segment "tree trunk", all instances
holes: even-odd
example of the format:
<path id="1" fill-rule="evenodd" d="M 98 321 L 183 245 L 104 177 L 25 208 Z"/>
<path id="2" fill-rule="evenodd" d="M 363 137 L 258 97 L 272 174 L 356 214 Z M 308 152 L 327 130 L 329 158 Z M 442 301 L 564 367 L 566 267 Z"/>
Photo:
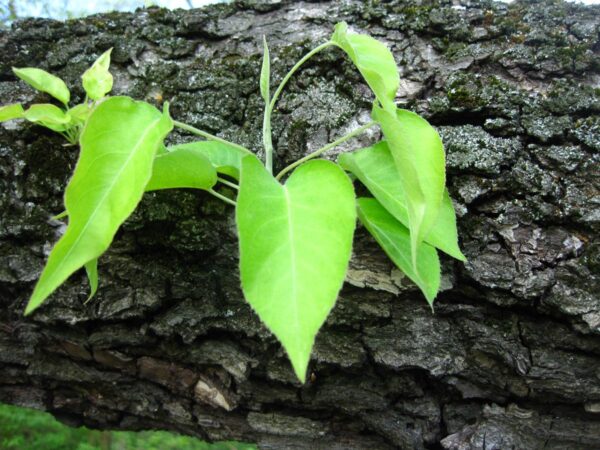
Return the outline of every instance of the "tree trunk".
<path id="1" fill-rule="evenodd" d="M 328 38 L 336 21 L 346 20 L 354 30 L 364 30 L 391 46 L 402 74 L 398 102 L 426 116 L 442 135 L 447 153 L 448 185 L 459 216 L 459 237 L 469 261 L 464 264 L 443 257 L 443 288 L 433 314 L 417 289 L 398 272 L 364 230 L 358 230 L 350 272 L 335 309 L 318 336 L 310 367 L 310 381 L 302 386 L 296 381 L 283 351 L 242 298 L 239 283 L 233 209 L 200 192 L 181 190 L 148 194 L 100 261 L 100 290 L 87 305 L 85 273 L 78 273 L 30 318 L 23 318 L 24 307 L 49 251 L 65 224 L 50 217 L 62 211 L 62 194 L 79 150 L 62 144 L 61 138 L 34 125 L 11 122 L 0 125 L 0 401 L 47 410 L 67 423 L 107 429 L 170 429 L 209 440 L 232 439 L 258 443 L 262 448 L 417 449 L 600 448 L 600 179 L 599 8 L 553 1 L 498 3 L 485 0 L 362 2 L 243 1 L 192 11 L 149 9 L 130 14 L 104 14 L 73 21 L 24 20 L 0 35 L 0 96 L 2 103 L 49 101 L 14 78 L 9 67 L 40 67 L 65 77 L 76 101 L 83 99 L 79 76 L 103 50 L 113 46 L 114 92 L 158 104 L 169 100 L 173 117 L 260 151 L 262 108 L 258 85 L 263 35 L 269 40 L 275 84 L 301 55 Z M 310 61 L 285 90 L 273 122 L 277 169 L 368 120 L 372 98 L 357 72 L 338 50 L 330 49 Z M 374 132 L 329 154 L 366 145 L 379 137 Z M 188 141 L 192 136 L 174 134 L 172 141 Z"/>

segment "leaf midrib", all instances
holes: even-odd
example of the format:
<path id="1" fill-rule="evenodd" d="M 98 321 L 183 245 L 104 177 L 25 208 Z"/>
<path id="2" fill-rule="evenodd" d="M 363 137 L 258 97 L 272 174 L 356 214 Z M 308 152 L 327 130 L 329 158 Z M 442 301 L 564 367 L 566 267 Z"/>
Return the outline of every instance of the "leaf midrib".
<path id="1" fill-rule="evenodd" d="M 141 136 L 123 165 L 113 179 L 113 181 L 108 189 L 106 189 L 104 195 L 98 203 L 98 205 L 103 204 L 107 197 L 109 192 L 113 190 L 116 183 L 125 169 L 129 164 L 138 150 L 141 144 L 152 130 L 155 124 L 159 122 L 162 118 L 161 116 L 149 124 L 146 130 Z M 100 209 L 99 205 L 94 210 L 81 230 L 78 236 L 60 262 L 51 273 L 54 274 L 60 270 L 83 236 L 93 219 Z"/>
<path id="2" fill-rule="evenodd" d="M 290 252 L 290 266 L 292 275 L 290 283 L 291 285 L 291 294 L 293 307 L 295 335 L 298 335 L 299 329 L 299 318 L 298 309 L 297 288 L 296 263 L 296 250 L 294 244 L 293 218 L 292 215 L 292 206 L 289 194 L 288 186 L 282 186 L 285 200 L 286 212 L 287 212 L 286 217 L 288 225 L 288 232 Z"/>

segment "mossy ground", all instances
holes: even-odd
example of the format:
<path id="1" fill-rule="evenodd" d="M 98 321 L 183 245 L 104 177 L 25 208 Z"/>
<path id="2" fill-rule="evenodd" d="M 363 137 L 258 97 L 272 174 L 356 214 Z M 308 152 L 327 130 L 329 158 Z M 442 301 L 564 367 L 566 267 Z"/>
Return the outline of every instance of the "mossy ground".
<path id="1" fill-rule="evenodd" d="M 211 444 L 193 438 L 160 431 L 129 432 L 101 431 L 91 430 L 84 427 L 72 428 L 60 423 L 50 414 L 25 408 L 0 404 L 0 449 L 33 450 L 129 450 L 137 449 L 144 450 L 248 450 L 256 448 L 250 445 L 232 442 L 226 442 Z"/>

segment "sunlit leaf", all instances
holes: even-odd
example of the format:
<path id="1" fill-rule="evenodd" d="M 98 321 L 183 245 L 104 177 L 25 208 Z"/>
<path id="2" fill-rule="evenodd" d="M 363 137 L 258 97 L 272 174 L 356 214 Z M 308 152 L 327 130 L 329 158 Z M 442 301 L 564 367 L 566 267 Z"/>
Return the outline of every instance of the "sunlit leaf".
<path id="1" fill-rule="evenodd" d="M 157 156 L 168 153 L 169 151 L 163 142 L 162 144 L 160 144 L 158 149 L 156 153 L 156 157 Z"/>
<path id="2" fill-rule="evenodd" d="M 398 172 L 386 142 L 381 142 L 370 147 L 353 152 L 341 154 L 338 161 L 341 166 L 355 175 L 369 190 L 382 205 L 398 220 L 407 228 L 409 224 L 409 218 L 404 193 Z M 445 189 L 439 213 L 429 232 L 424 236 L 424 241 L 443 251 L 449 255 L 462 261 L 466 260 L 457 243 L 457 232 L 455 212 L 447 190 Z"/>
<path id="3" fill-rule="evenodd" d="M 67 128 L 69 123 L 71 120 L 71 116 L 55 105 L 49 104 L 34 104 L 24 111 L 23 117 L 29 121 L 46 127 L 55 131 L 63 131 Z"/>
<path id="4" fill-rule="evenodd" d="M 241 166 L 241 161 L 244 156 L 249 154 L 235 147 L 216 141 L 197 141 L 189 143 L 177 145 L 168 148 L 167 150 L 171 152 L 181 149 L 191 150 L 200 154 L 207 158 L 216 169 L 220 173 L 239 179 L 239 173 Z"/>
<path id="5" fill-rule="evenodd" d="M 240 269 L 242 286 L 245 297 L 267 327 L 274 333 L 286 350 L 298 378 L 304 382 L 314 338 L 334 305 L 348 266 L 356 217 L 355 200 L 352 184 L 342 169 L 329 161 L 314 160 L 304 164 L 295 170 L 284 185 L 277 182 L 254 155 L 243 158 L 241 180 L 236 211 L 240 248 Z"/>
<path id="6" fill-rule="evenodd" d="M 190 148 L 183 147 L 169 152 L 158 154 L 155 159 L 152 172 L 152 176 L 146 187 L 146 191 L 149 191 L 174 188 L 194 188 L 207 190 L 213 187 L 217 181 L 217 174 L 216 170 L 211 163 L 202 153 Z"/>
<path id="7" fill-rule="evenodd" d="M 82 84 L 89 98 L 93 100 L 99 100 L 112 90 L 113 82 L 113 78 L 109 71 L 110 62 L 111 48 L 105 52 L 94 62 L 92 66 L 83 73 L 82 78 Z"/>
<path id="8" fill-rule="evenodd" d="M 409 277 L 422 291 L 430 305 L 432 305 L 440 286 L 440 264 L 436 250 L 431 246 L 425 243 L 421 243 L 417 245 L 416 271 L 413 267 L 411 255 L 411 242 L 408 229 L 392 216 L 375 198 L 358 198 L 358 215 L 361 222 L 374 237 L 397 267 Z"/>
<path id="9" fill-rule="evenodd" d="M 112 97 L 96 107 L 87 122 L 80 139 L 81 152 L 73 175 L 66 189 L 65 204 L 69 219 L 67 230 L 51 251 L 48 260 L 26 308 L 26 314 L 31 313 L 59 286 L 74 272 L 102 254 L 108 247 L 119 227 L 133 211 L 141 199 L 146 185 L 150 179 L 155 154 L 160 144 L 173 125 L 167 111 L 161 113 L 149 104 L 135 101 L 127 97 Z"/>
<path id="10" fill-rule="evenodd" d="M 376 106 L 373 109 L 373 117 L 380 125 L 395 163 L 405 196 L 408 213 L 410 231 L 413 253 L 417 246 L 426 236 L 436 221 L 441 207 L 445 186 L 445 156 L 442 142 L 437 132 L 426 120 L 411 111 L 400 109 L 390 112 Z"/>
<path id="11" fill-rule="evenodd" d="M 331 40 L 338 46 L 345 51 L 358 69 L 378 100 L 386 110 L 392 110 L 396 107 L 394 101 L 399 85 L 399 75 L 393 55 L 385 45 L 368 35 L 352 33 L 348 33 L 348 27 L 345 21 L 337 24 Z"/>
<path id="12" fill-rule="evenodd" d="M 0 122 L 2 122 L 14 119 L 23 118 L 24 112 L 22 105 L 18 103 L 14 103 L 16 104 L 11 104 L 0 107 Z"/>
<path id="13" fill-rule="evenodd" d="M 70 92 L 63 80 L 41 69 L 35 68 L 12 68 L 15 75 L 37 90 L 47 93 L 61 102 L 67 106 L 70 99 Z"/>
<path id="14" fill-rule="evenodd" d="M 79 104 L 71 108 L 70 108 L 68 112 L 74 122 L 81 124 L 85 123 L 92 111 L 91 105 L 83 104 Z"/>
<path id="15" fill-rule="evenodd" d="M 266 104 L 268 104 L 270 100 L 270 57 L 266 37 L 263 36 L 263 46 L 264 48 L 263 59 L 260 78 L 260 91 L 263 98 Z"/>

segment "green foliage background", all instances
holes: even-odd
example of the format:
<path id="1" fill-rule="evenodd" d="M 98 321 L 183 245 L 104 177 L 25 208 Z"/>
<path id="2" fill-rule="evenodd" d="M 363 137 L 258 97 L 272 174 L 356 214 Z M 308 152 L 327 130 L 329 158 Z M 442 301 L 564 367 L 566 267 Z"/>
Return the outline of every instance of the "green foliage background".
<path id="1" fill-rule="evenodd" d="M 72 428 L 60 423 L 50 414 L 30 409 L 0 404 L 0 449 L 29 450 L 203 450 L 249 450 L 257 448 L 252 445 L 232 442 L 225 442 L 209 444 L 193 438 L 161 431 L 128 432 L 104 431 L 91 430 L 84 427 Z"/>

